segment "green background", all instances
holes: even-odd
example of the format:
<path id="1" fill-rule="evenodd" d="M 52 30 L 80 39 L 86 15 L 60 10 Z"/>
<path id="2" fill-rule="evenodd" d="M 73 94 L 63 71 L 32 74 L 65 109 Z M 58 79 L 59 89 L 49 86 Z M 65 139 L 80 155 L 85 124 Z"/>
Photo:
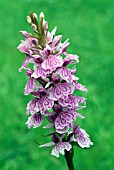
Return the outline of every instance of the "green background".
<path id="1" fill-rule="evenodd" d="M 24 96 L 23 92 L 27 79 L 23 72 L 19 74 L 18 70 L 22 63 L 25 56 L 15 49 L 23 38 L 19 33 L 20 30 L 26 30 L 30 32 L 31 30 L 26 21 L 26 17 L 30 11 L 36 12 L 38 14 L 42 11 L 45 13 L 46 19 L 49 23 L 49 31 L 56 25 L 58 28 L 57 34 L 63 34 L 63 40 L 70 39 L 71 44 L 67 52 L 76 54 L 80 55 L 80 61 L 77 66 L 77 75 L 80 79 L 80 83 L 84 84 L 88 89 L 88 93 L 79 93 L 87 98 L 87 108 L 82 110 L 81 113 L 87 117 L 83 120 L 78 120 L 82 128 L 83 128 L 89 133 L 94 144 L 90 149 L 75 148 L 75 152 L 74 163 L 76 170 L 113 170 L 114 150 L 113 152 L 114 144 L 114 118 L 113 114 L 114 108 L 114 43 L 114 1 L 108 0 L 31 0 L 10 0 L 8 1 L 0 0 L 0 170 L 58 170 L 65 170 L 67 169 L 65 161 L 63 156 L 60 156 L 60 159 L 50 156 L 51 150 L 40 148 L 38 146 L 34 141 L 35 139 L 41 143 L 49 142 L 51 138 L 44 138 L 40 135 L 48 133 L 41 127 L 35 129 L 31 128 L 29 131 L 24 123 L 27 121 L 26 110 L 26 104 L 32 98 L 29 96 Z"/>

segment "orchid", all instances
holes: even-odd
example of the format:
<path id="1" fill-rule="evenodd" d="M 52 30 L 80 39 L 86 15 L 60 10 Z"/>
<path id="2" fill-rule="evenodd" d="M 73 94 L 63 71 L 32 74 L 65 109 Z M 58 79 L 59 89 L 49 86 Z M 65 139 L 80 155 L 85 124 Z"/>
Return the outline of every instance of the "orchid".
<path id="1" fill-rule="evenodd" d="M 46 144 L 40 145 L 39 147 L 53 147 L 51 155 L 58 157 L 61 154 L 65 156 L 69 170 L 73 170 L 74 166 L 72 160 L 74 147 L 78 145 L 79 147 L 84 148 L 88 148 L 93 144 L 85 130 L 81 129 L 77 123 L 77 117 L 82 118 L 86 118 L 77 111 L 86 107 L 86 98 L 74 94 L 78 90 L 87 92 L 87 88 L 78 82 L 79 78 L 75 76 L 76 72 L 76 65 L 79 61 L 79 57 L 76 55 L 67 53 L 67 49 L 70 44 L 68 39 L 64 42 L 62 42 L 62 35 L 55 35 L 57 30 L 56 26 L 50 33 L 48 27 L 48 23 L 45 19 L 43 12 L 40 12 L 39 18 L 36 13 L 30 13 L 30 16 L 27 16 L 27 21 L 30 25 L 34 33 L 29 33 L 26 31 L 19 31 L 24 36 L 25 40 L 22 40 L 20 45 L 16 48 L 21 52 L 25 54 L 25 58 L 23 63 L 19 70 L 21 72 L 24 68 L 26 71 L 25 73 L 28 78 L 28 81 L 25 87 L 24 95 L 32 95 L 33 97 L 27 105 L 27 113 L 28 119 L 26 123 L 28 128 L 36 128 L 42 125 L 43 121 L 47 120 L 50 122 L 44 128 L 50 130 L 50 134 L 46 136 L 52 136 L 52 141 Z M 73 67 L 70 66 L 73 65 Z"/>
<path id="2" fill-rule="evenodd" d="M 54 149 L 53 147 L 51 155 L 53 155 L 57 157 L 59 157 L 59 153 L 63 155 L 65 155 L 65 150 L 70 151 L 72 147 L 72 145 L 68 142 L 64 142 L 60 141 L 62 140 L 62 135 L 60 140 L 59 137 L 57 135 L 53 135 L 52 138 L 52 142 L 42 145 L 39 146 L 42 147 L 46 147 L 53 146 L 54 144 Z"/>

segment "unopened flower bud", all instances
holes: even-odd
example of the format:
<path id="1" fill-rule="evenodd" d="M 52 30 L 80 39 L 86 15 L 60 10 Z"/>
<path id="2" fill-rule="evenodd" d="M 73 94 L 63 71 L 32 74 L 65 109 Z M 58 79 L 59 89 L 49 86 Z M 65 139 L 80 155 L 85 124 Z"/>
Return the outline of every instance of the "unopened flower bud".
<path id="1" fill-rule="evenodd" d="M 36 25 L 32 23 L 32 25 L 31 26 L 34 31 L 37 31 L 37 26 Z"/>
<path id="2" fill-rule="evenodd" d="M 33 13 L 33 19 L 38 20 L 38 17 L 36 13 Z"/>
<path id="3" fill-rule="evenodd" d="M 26 18 L 28 23 L 31 24 L 32 24 L 32 20 L 31 20 L 30 16 L 27 16 Z"/>
<path id="4" fill-rule="evenodd" d="M 42 24 L 42 28 L 45 34 L 46 34 L 48 29 L 48 25 L 47 21 L 43 20 Z"/>
<path id="5" fill-rule="evenodd" d="M 41 22 L 44 18 L 44 13 L 42 11 L 40 14 L 40 20 Z"/>
<path id="6" fill-rule="evenodd" d="M 45 23 L 46 31 L 48 28 L 48 22 Z"/>

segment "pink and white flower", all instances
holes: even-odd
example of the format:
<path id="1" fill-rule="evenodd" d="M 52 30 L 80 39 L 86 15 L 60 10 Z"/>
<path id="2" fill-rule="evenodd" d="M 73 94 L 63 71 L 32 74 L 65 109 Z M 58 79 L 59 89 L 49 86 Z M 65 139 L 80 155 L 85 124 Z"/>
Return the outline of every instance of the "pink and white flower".
<path id="1" fill-rule="evenodd" d="M 39 67 L 35 69 L 35 70 L 31 76 L 32 77 L 34 77 L 36 79 L 40 77 L 42 78 L 46 78 L 46 76 L 51 72 L 48 70 L 44 70 L 40 65 Z"/>
<path id="2" fill-rule="evenodd" d="M 85 107 L 86 105 L 86 100 L 85 102 L 86 98 L 78 96 L 69 95 L 68 98 L 64 99 L 60 98 L 58 101 L 58 103 L 64 107 L 68 107 L 67 106 L 70 108 L 75 109 L 73 108 L 77 109 L 80 109 Z M 84 104 L 82 106 L 78 104 Z"/>
<path id="3" fill-rule="evenodd" d="M 45 114 L 45 111 L 51 109 L 53 107 L 54 103 L 54 101 L 49 98 L 48 97 L 46 93 L 45 89 L 39 89 L 38 91 L 33 93 L 33 95 L 37 97 L 37 98 L 34 99 L 29 102 L 27 108 L 27 114 L 31 112 L 32 114 L 36 112 L 39 112 L 39 110 L 41 114 Z"/>
<path id="4" fill-rule="evenodd" d="M 70 141 L 74 141 L 78 143 L 80 147 L 85 148 L 89 148 L 91 144 L 92 146 L 93 144 L 90 139 L 89 136 L 84 129 L 81 129 L 78 125 L 74 125 L 73 128 L 73 133 L 71 135 Z"/>
<path id="5" fill-rule="evenodd" d="M 74 79 L 75 80 L 76 80 L 80 79 L 72 74 L 76 71 L 65 67 L 60 67 L 62 68 L 58 68 L 56 72 L 55 73 L 55 74 L 59 74 L 63 80 L 67 81 L 68 83 L 72 83 Z"/>
<path id="6" fill-rule="evenodd" d="M 41 67 L 45 70 L 49 70 L 49 68 L 52 73 L 56 68 L 57 68 L 62 66 L 63 64 L 63 60 L 61 56 L 51 55 L 48 57 L 49 58 L 45 60 L 41 65 Z"/>
<path id="7" fill-rule="evenodd" d="M 72 123 L 76 118 L 76 110 L 75 112 L 73 111 L 69 111 L 71 112 L 65 111 L 67 112 L 61 112 L 57 117 L 54 123 L 55 124 L 55 128 L 58 129 L 64 129 L 66 127 L 72 127 Z"/>
<path id="8" fill-rule="evenodd" d="M 35 128 L 36 128 L 40 126 L 44 120 L 41 114 L 40 113 L 38 114 L 33 114 L 29 117 L 27 122 L 26 123 L 29 129 L 30 128 L 31 128 L 32 125 L 34 129 Z"/>
<path id="9" fill-rule="evenodd" d="M 68 95 L 72 94 L 74 90 L 74 86 L 71 84 L 66 82 L 64 83 L 59 83 L 54 87 L 51 89 L 50 88 L 49 98 L 56 101 L 57 100 L 61 98 L 64 99 L 68 97 Z"/>
<path id="10" fill-rule="evenodd" d="M 51 155 L 56 156 L 58 159 L 59 155 L 60 154 L 65 155 L 65 150 L 68 151 L 70 151 L 72 147 L 72 145 L 68 142 L 62 142 L 61 139 L 59 139 L 57 135 L 53 135 L 52 138 L 52 142 L 42 145 L 38 146 L 41 147 L 47 147 L 54 146 L 54 149 L 53 147 Z"/>

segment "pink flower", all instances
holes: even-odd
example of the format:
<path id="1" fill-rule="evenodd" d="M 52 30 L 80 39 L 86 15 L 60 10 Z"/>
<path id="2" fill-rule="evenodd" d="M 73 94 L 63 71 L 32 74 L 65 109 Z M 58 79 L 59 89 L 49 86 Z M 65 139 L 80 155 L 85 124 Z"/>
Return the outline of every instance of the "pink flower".
<path id="1" fill-rule="evenodd" d="M 63 80 L 67 81 L 68 83 L 72 83 L 74 79 L 75 80 L 78 80 L 78 78 L 73 75 L 73 72 L 74 70 L 64 67 L 60 67 L 62 68 L 58 68 L 55 74 L 59 74 Z"/>
<path id="2" fill-rule="evenodd" d="M 42 145 L 39 146 L 42 147 L 47 147 L 54 146 L 54 149 L 53 147 L 51 155 L 56 156 L 58 159 L 59 155 L 60 154 L 65 155 L 65 150 L 70 151 L 72 147 L 72 145 L 68 142 L 64 142 L 60 141 L 63 139 L 59 139 L 57 135 L 53 135 L 52 138 L 52 142 Z"/>
<path id="3" fill-rule="evenodd" d="M 86 132 L 85 130 L 81 129 L 80 130 L 78 133 L 78 135 L 77 139 L 76 139 L 80 147 L 85 148 L 89 148 L 91 144 L 92 146 L 93 144 L 90 140 L 89 136 Z"/>
<path id="4" fill-rule="evenodd" d="M 91 144 L 92 146 L 93 144 L 90 140 L 89 136 L 86 132 L 86 131 L 82 129 L 77 125 L 75 124 L 73 127 L 73 133 L 71 133 L 70 141 L 74 141 L 78 143 L 80 147 L 85 148 L 89 148 Z"/>
<path id="5" fill-rule="evenodd" d="M 64 83 L 59 83 L 54 87 L 51 89 L 49 94 L 50 94 L 49 98 L 56 101 L 57 100 L 61 98 L 63 99 L 68 97 L 68 95 L 72 94 L 74 90 L 74 89 L 73 85 L 70 84 L 66 82 Z"/>
<path id="6" fill-rule="evenodd" d="M 37 97 L 37 98 L 30 101 L 27 107 L 27 113 L 31 112 L 32 113 L 39 112 L 39 110 L 41 114 L 45 114 L 45 111 L 51 109 L 53 107 L 54 103 L 54 101 L 47 97 L 49 96 L 47 95 L 45 89 L 39 89 L 38 91 L 33 93 L 34 96 Z"/>
<path id="7" fill-rule="evenodd" d="M 86 104 L 85 99 L 86 101 L 86 98 L 78 96 L 69 95 L 68 98 L 64 99 L 60 98 L 58 101 L 58 103 L 64 107 L 68 107 L 67 106 L 70 108 L 75 109 L 77 110 L 78 109 L 84 108 Z M 82 106 L 78 104 L 83 104 L 83 106 Z"/>
<path id="8" fill-rule="evenodd" d="M 40 113 L 38 114 L 33 114 L 29 117 L 27 122 L 26 123 L 29 129 L 30 128 L 31 128 L 32 125 L 34 129 L 35 128 L 36 128 L 40 126 L 44 120 L 41 114 Z"/>
<path id="9" fill-rule="evenodd" d="M 40 77 L 42 78 L 46 78 L 46 76 L 51 72 L 47 70 L 44 70 L 40 65 L 39 67 L 35 69 L 35 70 L 31 76 L 32 77 L 34 77 L 36 79 Z"/>
<path id="10" fill-rule="evenodd" d="M 72 127 L 72 123 L 76 118 L 76 111 L 72 110 L 70 110 L 68 111 L 59 113 L 59 114 L 56 119 L 54 123 L 55 124 L 55 128 L 58 129 L 64 129 L 66 127 Z"/>
<path id="11" fill-rule="evenodd" d="M 51 55 L 48 57 L 49 58 L 45 60 L 41 65 L 41 67 L 45 70 L 46 70 L 50 69 L 51 71 L 51 72 L 55 70 L 57 68 L 62 66 L 63 65 L 63 61 L 62 57 L 58 56 L 54 55 L 56 56 Z"/>

